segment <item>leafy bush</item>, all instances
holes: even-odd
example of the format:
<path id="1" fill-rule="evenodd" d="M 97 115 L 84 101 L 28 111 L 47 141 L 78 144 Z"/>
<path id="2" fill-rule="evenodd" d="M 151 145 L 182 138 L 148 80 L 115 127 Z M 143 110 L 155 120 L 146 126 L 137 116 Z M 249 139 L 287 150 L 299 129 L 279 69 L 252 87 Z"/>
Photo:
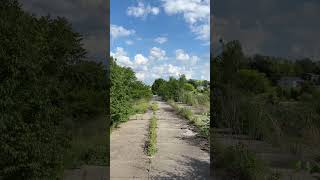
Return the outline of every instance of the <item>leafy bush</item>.
<path id="1" fill-rule="evenodd" d="M 183 89 L 187 91 L 194 92 L 196 90 L 193 85 L 189 83 L 185 83 L 183 87 Z"/>
<path id="2" fill-rule="evenodd" d="M 240 88 L 245 90 L 249 92 L 256 93 L 263 93 L 268 91 L 270 87 L 270 83 L 268 79 L 266 78 L 264 73 L 261 73 L 255 70 L 247 69 L 241 69 L 237 74 L 237 86 Z"/>
<path id="3" fill-rule="evenodd" d="M 145 99 L 141 99 L 139 100 L 138 100 L 133 103 L 133 108 L 132 106 L 133 112 L 133 114 L 142 114 L 146 112 L 147 112 L 149 105 L 147 100 Z"/>
<path id="4" fill-rule="evenodd" d="M 111 70 L 110 75 L 111 82 L 110 95 L 110 103 L 111 123 L 111 127 L 121 122 L 127 121 L 129 116 L 132 112 L 143 111 L 147 105 L 143 103 L 134 107 L 139 109 L 133 109 L 133 102 L 134 102 L 140 99 L 149 99 L 152 94 L 150 88 L 142 83 L 143 82 L 138 81 L 132 69 L 124 67 L 119 66 L 113 58 L 114 57 L 110 57 L 110 66 Z"/>

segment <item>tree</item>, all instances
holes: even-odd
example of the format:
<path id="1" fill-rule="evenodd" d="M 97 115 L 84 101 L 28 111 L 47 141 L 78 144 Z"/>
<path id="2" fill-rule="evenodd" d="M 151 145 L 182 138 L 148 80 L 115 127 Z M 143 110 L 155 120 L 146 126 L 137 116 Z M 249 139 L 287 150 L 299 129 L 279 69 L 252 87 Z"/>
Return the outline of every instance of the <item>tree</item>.
<path id="1" fill-rule="evenodd" d="M 315 63 L 312 62 L 309 58 L 305 58 L 305 59 L 298 60 L 296 61 L 296 65 L 298 70 L 298 74 L 307 73 L 311 73 L 315 71 Z"/>
<path id="2" fill-rule="evenodd" d="M 158 79 L 156 79 L 153 84 L 151 88 L 154 95 L 155 94 L 160 94 L 160 87 L 164 85 L 165 81 L 164 79 L 160 78 Z"/>
<path id="3" fill-rule="evenodd" d="M 185 83 L 183 87 L 184 90 L 187 91 L 194 92 L 196 90 L 193 85 L 189 83 Z"/>
<path id="4" fill-rule="evenodd" d="M 0 176 L 4 179 L 58 179 L 64 167 L 64 155 L 68 149 L 71 136 L 69 129 L 70 122 L 77 122 L 79 116 L 83 117 L 89 114 L 93 114 L 104 111 L 105 93 L 105 85 L 106 79 L 104 67 L 93 62 L 84 61 L 86 53 L 81 43 L 81 35 L 75 32 L 66 19 L 45 17 L 36 18 L 23 11 L 19 3 L 15 0 L 3 0 L 0 4 L 0 64 L 0 111 Z"/>
<path id="5" fill-rule="evenodd" d="M 270 83 L 268 79 L 266 78 L 264 73 L 259 73 L 259 72 L 255 70 L 246 69 L 242 69 L 236 74 L 238 74 L 237 79 L 237 87 L 241 89 L 244 89 L 245 91 L 258 94 L 259 93 L 263 93 L 267 92 L 270 88 Z"/>
<path id="6" fill-rule="evenodd" d="M 236 74 L 235 73 L 239 71 L 240 65 L 243 60 L 244 56 L 243 54 L 241 45 L 239 41 L 229 41 L 224 47 L 221 59 L 221 68 L 222 72 L 220 72 L 222 77 L 221 81 L 228 83 L 232 82 L 232 81 L 235 77 Z"/>

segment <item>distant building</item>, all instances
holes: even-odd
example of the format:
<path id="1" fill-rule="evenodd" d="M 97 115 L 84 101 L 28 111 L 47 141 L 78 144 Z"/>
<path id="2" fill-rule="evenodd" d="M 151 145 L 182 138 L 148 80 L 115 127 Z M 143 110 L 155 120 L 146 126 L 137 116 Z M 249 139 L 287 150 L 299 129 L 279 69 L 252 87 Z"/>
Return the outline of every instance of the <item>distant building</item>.
<path id="1" fill-rule="evenodd" d="M 303 84 L 304 80 L 302 78 L 298 77 L 283 77 L 279 80 L 278 81 L 278 85 L 281 87 L 297 87 Z"/>

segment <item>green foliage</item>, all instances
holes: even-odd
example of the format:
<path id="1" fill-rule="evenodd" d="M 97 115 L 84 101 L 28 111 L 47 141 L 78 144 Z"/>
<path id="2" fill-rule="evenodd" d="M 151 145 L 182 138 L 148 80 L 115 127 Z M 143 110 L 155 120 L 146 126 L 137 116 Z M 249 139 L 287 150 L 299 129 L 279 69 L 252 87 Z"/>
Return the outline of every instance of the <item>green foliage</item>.
<path id="1" fill-rule="evenodd" d="M 132 105 L 133 113 L 134 114 L 142 114 L 146 112 L 147 112 L 149 106 L 148 101 L 149 100 L 144 99 L 140 99 L 138 100 L 133 102 L 133 107 Z"/>
<path id="2" fill-rule="evenodd" d="M 85 53 L 81 43 L 82 38 L 80 34 L 76 33 L 66 19 L 59 17 L 55 19 L 48 17 L 37 18 L 23 11 L 16 0 L 3 0 L 0 5 L 0 59 L 1 63 L 0 70 L 0 121 L 0 175 L 5 179 L 58 179 L 64 167 L 63 160 L 66 152 L 70 146 L 70 141 L 73 135 L 68 129 L 76 123 L 93 115 L 105 112 L 106 93 L 106 72 L 103 66 L 94 62 L 84 61 Z"/>
<path id="3" fill-rule="evenodd" d="M 179 107 L 173 100 L 169 100 L 168 103 L 176 110 L 179 115 L 187 119 L 190 123 L 195 125 L 198 129 L 201 135 L 204 137 L 208 138 L 209 136 L 209 132 L 210 114 L 208 113 L 206 113 L 202 115 L 194 115 L 192 111 L 188 108 L 183 107 Z"/>
<path id="4" fill-rule="evenodd" d="M 253 57 L 244 57 L 241 52 L 236 56 L 234 52 L 239 50 L 238 46 L 224 45 L 230 48 L 225 49 L 223 54 L 216 58 L 212 59 L 215 69 L 213 76 L 214 93 L 211 100 L 214 104 L 212 110 L 214 122 L 213 123 L 215 127 L 231 128 L 234 133 L 250 135 L 253 139 L 263 140 L 279 146 L 293 149 L 294 153 L 300 153 L 304 154 L 304 147 L 311 151 L 319 151 L 319 148 L 314 145 L 319 143 L 320 135 L 319 106 L 319 93 L 316 81 L 312 82 L 306 78 L 304 83 L 295 87 L 280 87 L 277 82 L 281 77 L 294 76 L 304 78 L 303 74 L 308 73 L 318 73 L 320 63 L 311 61 L 307 59 L 294 61 L 281 58 L 257 55 Z M 241 154 L 251 154 L 242 150 L 235 149 L 233 150 L 223 150 L 218 153 L 223 154 L 219 161 L 214 164 L 225 168 L 229 168 L 227 172 L 235 174 L 231 179 L 237 176 L 243 179 L 265 179 L 262 177 L 258 178 L 253 174 L 257 174 L 254 166 L 250 166 L 247 163 L 254 165 L 257 160 L 249 157 L 252 155 L 238 155 Z M 282 178 L 277 174 L 267 177 L 269 179 L 278 179 Z M 305 168 L 310 171 L 312 163 Z M 217 156 L 217 151 L 213 152 L 213 156 Z M 237 62 L 236 64 L 227 62 Z M 238 154 L 233 157 L 232 154 Z M 239 158 L 249 156 L 248 158 Z"/>
<path id="5" fill-rule="evenodd" d="M 111 56 L 109 60 L 111 70 L 110 75 L 111 82 L 110 95 L 110 104 L 111 122 L 111 126 L 116 126 L 118 123 L 123 122 L 128 120 L 129 115 L 138 112 L 143 112 L 146 106 L 145 102 L 139 105 L 133 106 L 134 102 L 140 99 L 150 99 L 152 95 L 151 89 L 147 86 L 142 83 L 143 82 L 138 81 L 133 70 L 129 68 L 123 67 L 117 65 L 116 60 Z"/>
<path id="6" fill-rule="evenodd" d="M 157 111 L 159 107 L 158 108 L 158 104 L 154 102 L 154 103 L 151 104 L 151 108 L 153 112 Z"/>
<path id="7" fill-rule="evenodd" d="M 194 92 L 195 91 L 195 87 L 191 84 L 189 83 L 185 83 L 183 88 L 184 90 Z"/>
<path id="8" fill-rule="evenodd" d="M 263 73 L 259 73 L 259 72 L 255 70 L 245 69 L 241 69 L 237 74 L 237 86 L 242 89 L 243 89 L 248 92 L 255 93 L 263 93 L 269 90 L 270 86 L 269 80 L 267 79 Z"/>
<path id="9" fill-rule="evenodd" d="M 154 115 L 151 119 L 149 127 L 149 136 L 147 150 L 147 155 L 149 156 L 153 156 L 157 151 L 157 146 L 156 148 L 157 140 L 157 134 L 156 130 L 157 126 L 157 120 L 155 116 Z"/>
<path id="10" fill-rule="evenodd" d="M 176 79 L 172 77 L 170 77 L 168 81 L 166 81 L 162 79 L 157 79 L 152 86 L 154 93 L 158 95 L 163 97 L 166 100 L 173 99 L 171 100 L 183 102 L 190 105 L 195 105 L 195 106 L 199 105 L 206 106 L 208 107 L 210 103 L 209 100 L 209 82 L 207 81 L 194 80 L 190 79 L 191 80 L 186 80 L 186 78 L 183 74 L 179 79 Z M 201 86 L 205 88 L 199 92 L 196 88 Z"/>
<path id="11" fill-rule="evenodd" d="M 161 79 L 156 79 L 153 84 L 151 89 L 152 89 L 153 94 L 159 94 L 161 92 L 160 87 L 161 89 L 166 82 L 165 80 L 160 78 Z"/>
<path id="12" fill-rule="evenodd" d="M 183 117 L 189 120 L 192 120 L 193 114 L 191 110 L 187 108 L 179 108 L 178 110 L 178 114 L 179 114 Z"/>

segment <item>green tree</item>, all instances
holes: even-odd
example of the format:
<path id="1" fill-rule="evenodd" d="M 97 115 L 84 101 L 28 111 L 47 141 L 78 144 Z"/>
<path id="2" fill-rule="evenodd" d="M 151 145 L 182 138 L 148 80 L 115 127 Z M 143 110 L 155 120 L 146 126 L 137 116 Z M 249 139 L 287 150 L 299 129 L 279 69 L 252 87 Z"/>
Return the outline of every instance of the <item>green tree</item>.
<path id="1" fill-rule="evenodd" d="M 160 87 L 164 85 L 165 84 L 165 80 L 161 78 L 157 79 L 156 79 L 152 85 L 151 89 L 152 89 L 153 94 L 160 94 Z"/>
<path id="2" fill-rule="evenodd" d="M 92 62 L 85 62 L 85 52 L 81 43 L 82 37 L 72 29 L 71 25 L 64 18 L 36 17 L 22 11 L 20 4 L 15 0 L 3 0 L 0 4 L 0 79 L 0 130 L 0 176 L 6 179 L 58 179 L 64 167 L 63 161 L 64 155 L 68 148 L 70 139 L 72 135 L 68 129 L 71 122 L 77 122 L 77 117 L 103 111 L 105 99 L 105 72 L 103 66 Z"/>
<path id="3" fill-rule="evenodd" d="M 237 86 L 239 89 L 243 89 L 248 92 L 256 93 L 256 94 L 260 93 L 264 93 L 268 91 L 270 88 L 270 83 L 268 79 L 266 77 L 264 73 L 259 73 L 259 72 L 255 70 L 246 69 L 242 69 L 236 74 L 238 74 L 237 79 Z"/>

